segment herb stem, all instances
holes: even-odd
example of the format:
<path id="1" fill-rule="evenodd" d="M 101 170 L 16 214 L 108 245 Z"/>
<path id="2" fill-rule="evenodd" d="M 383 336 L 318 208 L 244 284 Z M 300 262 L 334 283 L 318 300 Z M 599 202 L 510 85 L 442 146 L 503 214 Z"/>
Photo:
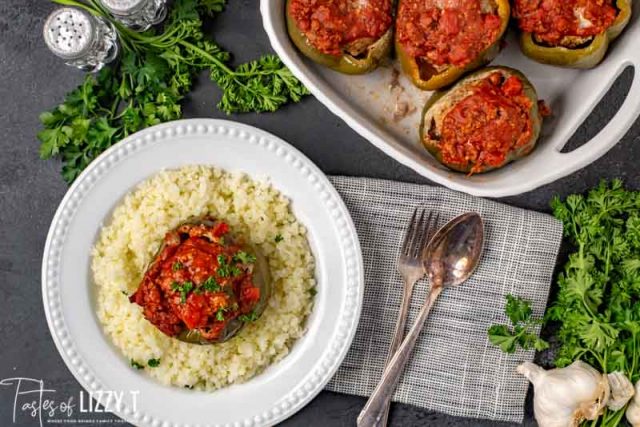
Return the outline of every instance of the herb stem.
<path id="1" fill-rule="evenodd" d="M 206 58 L 216 65 L 218 68 L 222 69 L 226 73 L 231 75 L 235 74 L 233 70 L 229 68 L 226 64 L 215 57 L 208 52 L 191 43 L 184 40 L 180 40 L 179 44 L 195 52 Z"/>
<path id="2" fill-rule="evenodd" d="M 52 0 L 52 2 L 65 6 L 77 7 L 85 10 L 95 16 L 102 16 L 99 10 L 94 8 L 83 2 L 74 0 Z"/>
<path id="3" fill-rule="evenodd" d="M 116 114 L 117 110 L 118 107 L 121 101 L 121 99 L 119 95 L 117 95 L 114 97 L 114 101 L 111 107 L 110 112 L 110 113 L 112 116 Z"/>

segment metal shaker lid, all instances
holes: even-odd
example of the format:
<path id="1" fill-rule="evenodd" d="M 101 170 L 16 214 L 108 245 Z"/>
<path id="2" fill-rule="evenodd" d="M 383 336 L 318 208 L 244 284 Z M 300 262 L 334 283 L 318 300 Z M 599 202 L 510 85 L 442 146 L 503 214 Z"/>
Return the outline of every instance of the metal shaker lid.
<path id="1" fill-rule="evenodd" d="M 135 12 L 143 7 L 148 0 L 99 0 L 100 3 L 110 12 L 116 15 L 126 16 Z"/>
<path id="2" fill-rule="evenodd" d="M 82 10 L 74 8 L 64 7 L 51 12 L 44 25 L 43 33 L 46 44 L 55 55 L 67 60 L 76 59 L 85 55 L 92 45 L 94 34 L 94 22 L 92 17 L 86 12 Z"/>

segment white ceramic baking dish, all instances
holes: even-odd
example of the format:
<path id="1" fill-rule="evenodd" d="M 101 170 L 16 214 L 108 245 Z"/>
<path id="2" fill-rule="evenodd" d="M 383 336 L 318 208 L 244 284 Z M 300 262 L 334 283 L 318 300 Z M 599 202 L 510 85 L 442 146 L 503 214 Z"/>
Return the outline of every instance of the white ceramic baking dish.
<path id="1" fill-rule="evenodd" d="M 508 37 L 508 46 L 492 64 L 506 65 L 522 70 L 535 85 L 541 98 L 552 108 L 554 116 L 546 121 L 540 141 L 532 154 L 497 171 L 471 176 L 452 172 L 442 166 L 421 147 L 418 138 L 421 107 L 430 94 L 417 89 L 401 75 L 400 86 L 390 90 L 394 69 L 400 69 L 394 62 L 365 76 L 346 76 L 313 63 L 302 56 L 288 38 L 285 19 L 285 0 L 260 0 L 263 24 L 274 49 L 290 69 L 329 110 L 341 118 L 353 129 L 387 154 L 431 180 L 456 190 L 487 197 L 502 197 L 526 192 L 565 176 L 591 163 L 603 155 L 623 137 L 640 114 L 640 73 L 636 72 L 629 92 L 622 106 L 614 117 L 597 135 L 574 151 L 567 153 L 561 152 L 566 143 L 589 115 L 624 69 L 631 65 L 637 69 L 640 65 L 640 14 L 637 7 L 630 23 L 620 38 L 613 44 L 605 61 L 593 70 L 572 70 L 539 64 L 526 58 L 521 52 L 513 34 Z M 394 110 L 398 99 L 413 112 L 402 119 L 394 119 Z"/>

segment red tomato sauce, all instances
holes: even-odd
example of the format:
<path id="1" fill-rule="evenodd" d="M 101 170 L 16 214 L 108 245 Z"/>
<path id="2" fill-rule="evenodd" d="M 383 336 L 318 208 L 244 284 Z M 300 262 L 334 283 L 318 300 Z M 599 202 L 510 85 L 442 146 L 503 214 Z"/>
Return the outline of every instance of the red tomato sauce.
<path id="1" fill-rule="evenodd" d="M 445 65 L 465 66 L 478 57 L 481 52 L 497 41 L 502 23 L 500 18 L 496 11 L 484 10 L 480 0 L 401 0 L 396 25 L 397 39 L 408 54 L 415 58 L 425 58 L 429 63 L 440 66 Z"/>
<path id="2" fill-rule="evenodd" d="M 523 31 L 535 34 L 539 40 L 557 46 L 566 36 L 583 37 L 590 37 L 602 33 L 614 23 L 618 13 L 612 0 L 515 0 L 514 7 L 514 15 L 518 20 L 519 27 Z"/>
<path id="3" fill-rule="evenodd" d="M 313 46 L 321 52 L 330 55 L 339 56 L 343 54 L 345 46 L 362 39 L 369 39 L 373 42 L 379 39 L 390 27 L 392 23 L 392 0 L 290 0 L 288 12 L 302 32 Z"/>
<path id="4" fill-rule="evenodd" d="M 488 167 L 498 167 L 503 165 L 511 151 L 527 144 L 531 139 L 533 130 L 530 112 L 532 101 L 525 95 L 523 83 L 518 77 L 512 76 L 505 79 L 501 73 L 495 72 L 475 84 L 470 95 L 464 98 L 444 116 L 439 146 L 445 164 L 467 167 L 473 165 L 471 173 L 481 172 Z"/>
<path id="5" fill-rule="evenodd" d="M 252 266 L 239 261 L 238 255 L 244 253 L 240 246 L 235 245 L 227 235 L 229 228 L 225 222 L 215 222 L 212 226 L 187 224 L 167 233 L 164 239 L 163 247 L 146 272 L 143 279 L 136 292 L 130 296 L 130 301 L 143 307 L 143 313 L 146 319 L 167 335 L 174 336 L 186 330 L 198 330 L 204 339 L 215 340 L 229 321 L 241 315 L 250 313 L 260 298 L 260 289 L 253 284 Z"/>

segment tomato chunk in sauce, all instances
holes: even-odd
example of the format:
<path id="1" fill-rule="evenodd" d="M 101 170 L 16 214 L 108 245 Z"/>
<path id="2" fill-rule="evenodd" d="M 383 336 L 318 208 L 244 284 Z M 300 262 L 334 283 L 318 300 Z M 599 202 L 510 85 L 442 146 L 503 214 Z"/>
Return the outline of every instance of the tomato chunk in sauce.
<path id="1" fill-rule="evenodd" d="M 186 330 L 198 330 L 204 339 L 216 340 L 230 320 L 251 312 L 259 301 L 261 290 L 253 284 L 253 266 L 254 256 L 243 251 L 241 247 L 233 243 L 228 235 L 229 229 L 227 223 L 216 221 L 213 225 L 197 224 L 185 224 L 167 233 L 164 239 L 163 247 L 146 272 L 138 289 L 130 298 L 131 302 L 142 306 L 144 317 L 166 335 L 175 336 Z"/>
<path id="2" fill-rule="evenodd" d="M 590 37 L 602 33 L 614 23 L 618 13 L 613 0 L 515 0 L 514 7 L 514 15 L 518 20 L 519 27 L 523 31 L 535 34 L 538 40 L 554 45 L 561 44 L 566 37 Z"/>
<path id="3" fill-rule="evenodd" d="M 431 64 L 440 66 L 447 65 L 464 66 L 470 63 L 479 56 L 481 52 L 497 41 L 502 24 L 501 19 L 497 12 L 497 7 L 492 0 L 402 0 L 399 7 L 396 28 L 398 41 L 410 56 L 416 58 L 424 58 Z"/>
<path id="4" fill-rule="evenodd" d="M 343 55 L 345 49 L 349 50 L 349 45 L 364 42 L 369 45 L 378 40 L 390 27 L 392 23 L 392 0 L 290 0 L 288 13 L 302 32 L 313 46 L 322 53 L 337 56 Z"/>
<path id="5" fill-rule="evenodd" d="M 472 166 L 471 173 L 481 172 L 488 167 L 498 167 L 503 165 L 511 151 L 527 144 L 531 139 L 533 130 L 530 112 L 532 101 L 525 95 L 523 83 L 517 76 L 511 76 L 505 79 L 501 73 L 495 72 L 476 83 L 472 88 L 470 94 L 455 105 L 444 117 L 439 146 L 443 160 L 446 164 L 464 167 Z"/>

